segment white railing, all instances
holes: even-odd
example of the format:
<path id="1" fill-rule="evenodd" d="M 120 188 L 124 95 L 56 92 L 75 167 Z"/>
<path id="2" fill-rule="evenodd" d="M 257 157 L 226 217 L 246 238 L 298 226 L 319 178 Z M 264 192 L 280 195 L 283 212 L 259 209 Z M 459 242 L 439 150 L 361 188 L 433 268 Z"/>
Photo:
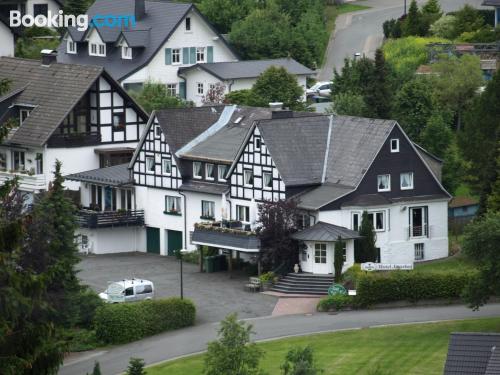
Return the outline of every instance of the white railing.
<path id="1" fill-rule="evenodd" d="M 10 180 L 17 176 L 19 179 L 19 189 L 23 191 L 32 192 L 38 192 L 46 189 L 46 182 L 45 175 L 42 174 L 38 175 L 30 175 L 17 172 L 12 173 L 4 171 L 0 171 L 0 184 L 2 184 L 9 180 Z"/>

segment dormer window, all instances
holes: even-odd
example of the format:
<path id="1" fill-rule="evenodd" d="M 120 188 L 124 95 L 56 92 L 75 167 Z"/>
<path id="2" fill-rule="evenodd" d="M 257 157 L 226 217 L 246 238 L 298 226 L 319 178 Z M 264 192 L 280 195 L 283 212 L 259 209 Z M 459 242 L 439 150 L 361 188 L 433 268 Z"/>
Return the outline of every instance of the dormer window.
<path id="1" fill-rule="evenodd" d="M 20 119 L 19 125 L 22 125 L 27 118 L 29 117 L 30 111 L 26 109 L 20 109 L 19 114 L 19 121 Z"/>
<path id="2" fill-rule="evenodd" d="M 391 139 L 390 141 L 391 153 L 395 153 L 399 152 L 399 139 Z"/>
<path id="3" fill-rule="evenodd" d="M 132 48 L 128 47 L 127 45 L 123 45 L 122 48 L 122 59 L 132 59 Z"/>
<path id="4" fill-rule="evenodd" d="M 106 45 L 101 43 L 89 43 L 89 55 L 92 56 L 105 57 L 106 55 Z"/>
<path id="5" fill-rule="evenodd" d="M 215 171 L 214 164 L 207 163 L 205 166 L 206 168 L 206 179 L 209 180 L 214 180 L 215 178 Z"/>
<path id="6" fill-rule="evenodd" d="M 68 38 L 67 43 L 67 53 L 70 54 L 76 54 L 77 52 L 77 43 L 75 42 L 70 38 Z"/>
<path id="7" fill-rule="evenodd" d="M 185 30 L 187 31 L 191 31 L 191 19 L 190 17 L 186 17 L 185 22 Z"/>
<path id="8" fill-rule="evenodd" d="M 193 162 L 193 177 L 196 179 L 201 179 L 202 177 L 202 163 L 200 162 Z"/>

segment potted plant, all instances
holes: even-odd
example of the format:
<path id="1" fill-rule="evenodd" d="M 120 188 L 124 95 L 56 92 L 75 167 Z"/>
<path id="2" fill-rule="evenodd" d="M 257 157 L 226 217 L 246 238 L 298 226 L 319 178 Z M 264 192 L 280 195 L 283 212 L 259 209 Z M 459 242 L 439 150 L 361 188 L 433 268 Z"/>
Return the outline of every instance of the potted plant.
<path id="1" fill-rule="evenodd" d="M 276 275 L 272 272 L 271 271 L 261 275 L 259 278 L 261 282 L 262 286 L 262 289 L 265 291 L 270 290 L 270 289 L 276 280 L 277 279 Z"/>

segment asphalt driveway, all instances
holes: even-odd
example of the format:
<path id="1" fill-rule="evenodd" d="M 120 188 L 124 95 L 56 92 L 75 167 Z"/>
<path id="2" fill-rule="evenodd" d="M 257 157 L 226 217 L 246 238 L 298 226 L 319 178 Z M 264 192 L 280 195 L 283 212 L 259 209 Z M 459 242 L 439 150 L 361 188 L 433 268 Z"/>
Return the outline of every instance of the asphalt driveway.
<path id="1" fill-rule="evenodd" d="M 184 262 L 184 296 L 194 301 L 197 309 L 197 323 L 217 322 L 223 319 L 228 313 L 237 312 L 240 318 L 252 318 L 272 315 L 271 314 L 277 301 L 277 297 L 244 291 L 244 286 L 249 278 L 241 275 L 230 279 L 226 272 L 210 273 L 200 273 L 197 265 L 190 264 Z M 108 281 L 116 281 L 131 277 L 148 279 L 154 283 L 157 297 L 180 296 L 180 272 L 179 261 L 174 258 L 142 253 L 129 253 L 131 254 L 91 255 L 83 257 L 79 265 L 80 271 L 78 275 L 84 284 L 88 285 L 97 292 L 101 292 L 106 289 Z"/>

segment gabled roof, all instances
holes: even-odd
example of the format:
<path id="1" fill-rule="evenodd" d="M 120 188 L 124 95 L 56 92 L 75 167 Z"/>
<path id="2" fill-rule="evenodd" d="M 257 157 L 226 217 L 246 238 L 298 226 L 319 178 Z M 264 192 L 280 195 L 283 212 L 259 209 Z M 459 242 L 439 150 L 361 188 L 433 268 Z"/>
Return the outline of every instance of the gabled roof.
<path id="1" fill-rule="evenodd" d="M 149 42 L 151 30 L 147 29 L 148 30 L 128 30 L 122 31 L 121 35 L 126 42 L 129 47 L 133 48 L 137 48 L 146 47 Z"/>
<path id="2" fill-rule="evenodd" d="M 478 205 L 478 200 L 473 198 L 461 196 L 457 197 L 454 197 L 449 203 L 449 207 L 452 208 L 468 206 L 474 205 Z"/>
<path id="3" fill-rule="evenodd" d="M 133 182 L 126 164 L 123 164 L 114 166 L 86 171 L 81 172 L 65 176 L 65 179 L 90 183 L 103 184 L 113 186 L 121 186 L 134 183 Z"/>
<path id="4" fill-rule="evenodd" d="M 42 146 L 60 124 L 67 115 L 104 71 L 102 67 L 62 64 L 54 63 L 49 66 L 43 66 L 40 61 L 3 57 L 0 60 L 0 79 L 5 78 L 11 81 L 10 92 L 5 95 L 17 95 L 13 101 L 13 105 L 19 104 L 34 106 L 29 116 L 9 140 L 8 142 L 31 146 Z"/>
<path id="5" fill-rule="evenodd" d="M 117 80 L 122 80 L 147 65 L 173 33 L 188 13 L 192 10 L 202 17 L 213 31 L 218 33 L 193 4 L 176 2 L 145 0 L 146 15 L 136 20 L 135 28 L 131 25 L 120 28 L 103 27 L 98 29 L 99 34 L 105 43 L 116 44 L 122 33 L 126 33 L 126 39 L 141 48 L 134 53 L 134 58 L 130 60 L 121 60 L 121 49 L 108 47 L 106 57 L 89 56 L 87 48 L 79 46 L 77 54 L 66 54 L 66 44 L 63 40 L 58 49 L 58 61 L 91 65 L 103 65 L 110 74 Z M 135 14 L 135 0 L 122 0 L 118 1 L 102 0 L 96 0 L 87 12 L 90 18 L 98 14 L 107 14 L 130 15 Z M 81 42 L 85 40 L 87 32 L 80 31 L 70 26 L 68 33 L 74 41 Z M 222 37 L 220 41 L 232 50 L 228 43 Z M 148 38 L 144 38 L 144 30 L 149 30 Z"/>
<path id="6" fill-rule="evenodd" d="M 487 375 L 500 374 L 500 364 L 499 360 L 500 342 L 500 334 L 496 333 L 452 333 L 450 339 L 447 357 L 444 370 L 444 375 Z"/>
<path id="7" fill-rule="evenodd" d="M 299 232 L 293 234 L 292 238 L 299 240 L 306 241 L 326 241 L 330 242 L 337 241 L 340 236 L 342 240 L 360 238 L 359 232 L 351 230 L 347 228 L 327 223 L 321 221 Z"/>
<path id="8" fill-rule="evenodd" d="M 226 80 L 246 78 L 254 78 L 259 76 L 265 71 L 272 66 L 283 67 L 290 73 L 296 75 L 313 75 L 315 71 L 313 71 L 291 58 L 281 58 L 279 59 L 257 60 L 251 60 L 231 62 L 203 63 L 179 69 L 179 74 L 182 74 L 198 68 L 202 69 L 213 75 L 221 80 Z"/>

